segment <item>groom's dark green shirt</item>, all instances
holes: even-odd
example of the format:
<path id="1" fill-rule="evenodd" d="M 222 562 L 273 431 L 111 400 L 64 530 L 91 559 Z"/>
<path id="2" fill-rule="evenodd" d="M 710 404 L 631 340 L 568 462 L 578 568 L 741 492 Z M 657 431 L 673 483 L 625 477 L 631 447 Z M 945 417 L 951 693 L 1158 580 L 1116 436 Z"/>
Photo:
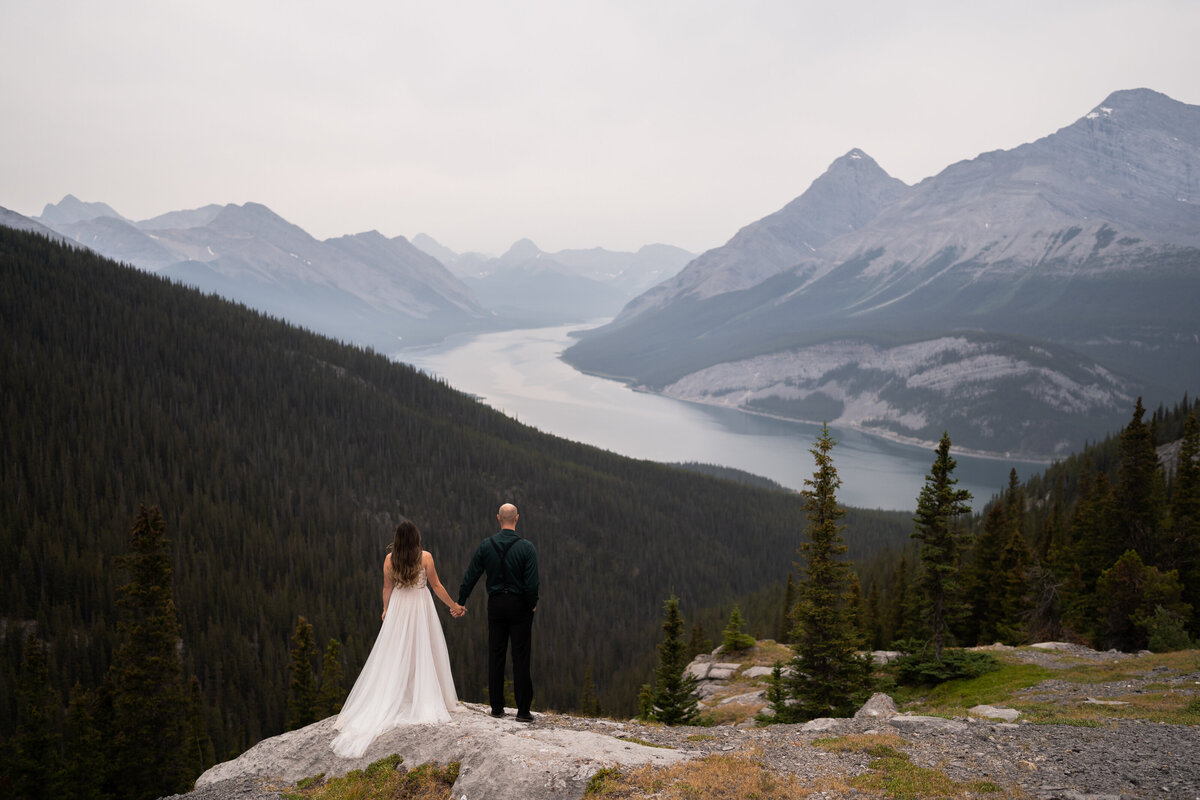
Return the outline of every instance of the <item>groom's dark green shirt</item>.
<path id="1" fill-rule="evenodd" d="M 506 592 L 523 595 L 530 609 L 536 608 L 539 598 L 539 580 L 536 551 L 531 542 L 518 536 L 514 530 L 504 529 L 497 534 L 482 541 L 473 556 L 461 584 L 457 600 L 458 604 L 464 604 L 481 575 L 486 572 L 486 589 L 489 596 L 502 592 Z M 501 567 L 497 550 L 492 543 L 493 539 L 501 551 L 511 543 L 505 555 L 503 571 Z"/>

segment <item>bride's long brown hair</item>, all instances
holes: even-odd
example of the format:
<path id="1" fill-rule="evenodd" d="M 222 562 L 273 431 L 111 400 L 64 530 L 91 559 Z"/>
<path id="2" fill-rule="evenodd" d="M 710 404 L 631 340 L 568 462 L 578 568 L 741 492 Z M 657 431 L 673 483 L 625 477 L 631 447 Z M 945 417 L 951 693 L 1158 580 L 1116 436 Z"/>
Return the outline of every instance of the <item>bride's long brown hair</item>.
<path id="1" fill-rule="evenodd" d="M 419 577 L 422 564 L 421 534 L 418 528 L 410 520 L 404 520 L 396 528 L 394 541 L 391 548 L 391 560 L 390 564 L 393 581 L 397 586 L 406 587 L 415 585 Z"/>

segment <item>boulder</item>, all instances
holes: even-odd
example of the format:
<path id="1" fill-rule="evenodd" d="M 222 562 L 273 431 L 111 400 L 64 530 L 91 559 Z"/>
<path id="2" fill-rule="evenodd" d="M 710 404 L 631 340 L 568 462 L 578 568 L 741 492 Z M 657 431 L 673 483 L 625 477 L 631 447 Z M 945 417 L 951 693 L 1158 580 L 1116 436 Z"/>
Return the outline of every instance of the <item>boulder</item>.
<path id="1" fill-rule="evenodd" d="M 760 666 L 754 666 L 746 669 L 741 673 L 741 678 L 752 679 L 763 677 L 770 676 L 774 670 L 770 667 Z"/>
<path id="2" fill-rule="evenodd" d="M 823 732 L 833 730 L 841 726 L 842 720 L 831 718 L 815 718 L 805 723 L 801 726 L 801 730 L 807 732 Z"/>
<path id="3" fill-rule="evenodd" d="M 968 710 L 969 715 L 1001 720 L 1007 722 L 1013 722 L 1022 715 L 1018 710 L 1014 709 L 998 707 L 984 704 L 973 707 Z"/>
<path id="4" fill-rule="evenodd" d="M 764 697 L 765 693 L 762 689 L 758 691 L 735 695 L 719 701 L 718 705 L 723 705 L 735 703 L 750 704 L 764 702 Z"/>
<path id="5" fill-rule="evenodd" d="M 707 675 L 707 680 L 727 680 L 732 677 L 738 668 L 740 668 L 740 664 L 713 664 L 710 668 Z"/>
<path id="6" fill-rule="evenodd" d="M 869 653 L 875 665 L 885 665 L 897 660 L 903 656 L 902 651 L 888 650 L 876 650 Z"/>
<path id="7" fill-rule="evenodd" d="M 884 693 L 875 693 L 854 715 L 854 719 L 875 718 L 888 718 L 896 716 L 899 712 L 892 698 Z"/>
<path id="8" fill-rule="evenodd" d="M 910 715 L 897 715 L 888 720 L 889 724 L 900 729 L 913 732 L 960 732 L 967 729 L 968 725 L 961 721 L 932 716 Z"/>
<path id="9" fill-rule="evenodd" d="M 333 778 L 363 767 L 392 753 L 400 754 L 409 768 L 426 762 L 445 763 L 457 760 L 461 765 L 459 777 L 451 792 L 456 800 L 534 800 L 581 797 L 591 776 L 603 767 L 652 765 L 665 766 L 689 757 L 691 753 L 646 746 L 597 733 L 550 728 L 516 722 L 512 717 L 492 718 L 483 707 L 459 706 L 448 723 L 396 727 L 376 738 L 361 758 L 344 760 L 328 748 L 335 733 L 332 718 L 262 741 L 235 759 L 210 768 L 195 782 L 198 787 L 255 776 L 290 783 L 320 773 Z"/>

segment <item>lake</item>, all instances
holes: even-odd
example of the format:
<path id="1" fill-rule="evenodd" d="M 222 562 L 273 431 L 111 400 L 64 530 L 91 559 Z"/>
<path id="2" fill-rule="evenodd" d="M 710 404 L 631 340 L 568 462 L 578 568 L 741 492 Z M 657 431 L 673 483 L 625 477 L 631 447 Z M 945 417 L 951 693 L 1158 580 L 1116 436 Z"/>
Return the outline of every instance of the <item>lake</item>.
<path id="1" fill-rule="evenodd" d="M 571 343 L 570 332 L 596 326 L 601 322 L 519 330 L 453 338 L 439 345 L 401 351 L 392 357 L 442 379 L 512 417 L 542 431 L 628 456 L 662 462 L 700 462 L 733 467 L 772 479 L 785 486 L 800 490 L 815 468 L 810 449 L 819 434 L 819 425 L 778 420 L 731 410 L 689 403 L 631 389 L 624 383 L 581 373 L 558 358 Z M 865 508 L 912 509 L 934 458 L 933 450 L 896 443 L 851 429 L 830 427 L 838 443 L 831 453 L 843 483 L 837 495 L 842 504 Z M 976 510 L 1007 485 L 1010 468 L 1015 467 L 1022 480 L 1045 467 L 1040 464 L 966 456 L 953 452 L 960 487 L 971 491 Z"/>

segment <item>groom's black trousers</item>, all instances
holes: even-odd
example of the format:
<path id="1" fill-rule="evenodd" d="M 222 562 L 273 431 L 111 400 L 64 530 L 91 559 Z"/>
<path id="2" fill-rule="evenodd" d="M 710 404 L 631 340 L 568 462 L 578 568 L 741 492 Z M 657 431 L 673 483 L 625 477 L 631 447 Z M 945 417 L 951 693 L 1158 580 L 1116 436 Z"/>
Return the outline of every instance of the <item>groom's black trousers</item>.
<path id="1" fill-rule="evenodd" d="M 507 593 L 495 593 L 488 597 L 489 657 L 488 683 L 490 704 L 493 711 L 502 711 L 504 707 L 504 677 L 508 645 L 511 639 L 512 648 L 514 692 L 518 715 L 529 715 L 533 692 L 530 672 L 531 630 L 534 615 L 528 606 L 523 595 Z"/>

